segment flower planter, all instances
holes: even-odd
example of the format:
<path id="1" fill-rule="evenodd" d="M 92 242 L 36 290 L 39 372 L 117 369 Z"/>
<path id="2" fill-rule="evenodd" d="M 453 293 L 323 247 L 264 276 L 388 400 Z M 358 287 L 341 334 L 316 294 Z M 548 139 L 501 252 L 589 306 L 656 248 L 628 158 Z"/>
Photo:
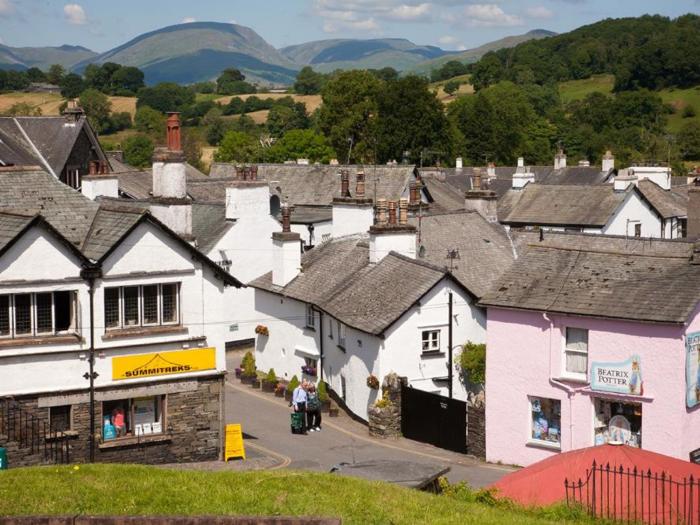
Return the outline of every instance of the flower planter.
<path id="1" fill-rule="evenodd" d="M 275 389 L 275 396 L 280 398 L 284 398 L 286 393 L 286 388 L 278 386 L 279 387 Z"/>
<path id="2" fill-rule="evenodd" d="M 261 381 L 257 378 L 253 378 L 251 384 L 252 388 L 255 389 L 260 389 L 261 385 Z"/>
<path id="3" fill-rule="evenodd" d="M 235 368 L 235 376 L 236 378 L 240 378 L 241 377 L 242 369 L 240 368 Z"/>
<path id="4" fill-rule="evenodd" d="M 326 400 L 321 402 L 321 409 L 322 413 L 329 413 L 329 412 L 331 408 L 331 404 L 330 400 Z"/>
<path id="5" fill-rule="evenodd" d="M 271 382 L 263 381 L 262 384 L 262 388 L 263 392 L 272 393 L 274 392 L 277 385 L 276 381 L 272 383 Z"/>
<path id="6" fill-rule="evenodd" d="M 257 379 L 253 376 L 251 376 L 241 375 L 240 378 L 241 383 L 244 384 L 252 384 L 253 380 Z"/>
<path id="7" fill-rule="evenodd" d="M 339 415 L 339 409 L 336 407 L 330 407 L 328 413 L 329 417 L 338 417 Z"/>

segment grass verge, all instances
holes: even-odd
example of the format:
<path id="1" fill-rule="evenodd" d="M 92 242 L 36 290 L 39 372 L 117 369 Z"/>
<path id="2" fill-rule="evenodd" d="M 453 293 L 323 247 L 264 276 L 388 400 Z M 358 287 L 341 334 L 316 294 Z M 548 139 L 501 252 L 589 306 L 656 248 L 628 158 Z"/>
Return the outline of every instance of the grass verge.
<path id="1" fill-rule="evenodd" d="M 562 508 L 538 511 L 524 510 L 496 503 L 487 495 L 480 503 L 478 493 L 458 490 L 439 496 L 419 492 L 379 482 L 372 482 L 329 474 L 289 471 L 245 472 L 204 472 L 129 465 L 91 465 L 87 466 L 57 466 L 16 469 L 0 472 L 0 515 L 273 515 L 341 517 L 346 524 L 383 524 L 450 523 L 492 525 L 500 524 L 589 523 L 588 519 L 580 513 Z"/>

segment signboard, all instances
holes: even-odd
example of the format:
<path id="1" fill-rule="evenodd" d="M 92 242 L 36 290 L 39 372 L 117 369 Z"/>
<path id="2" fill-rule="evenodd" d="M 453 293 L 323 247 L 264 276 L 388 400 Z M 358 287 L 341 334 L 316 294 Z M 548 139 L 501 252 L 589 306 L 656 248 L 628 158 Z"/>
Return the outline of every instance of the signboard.
<path id="1" fill-rule="evenodd" d="M 216 348 L 202 348 L 196 349 L 171 351 L 118 357 L 112 358 L 112 377 L 113 381 L 182 374 L 216 369 Z"/>
<path id="2" fill-rule="evenodd" d="M 641 362 L 639 356 L 636 355 L 623 362 L 611 363 L 593 362 L 591 365 L 591 390 L 595 391 L 608 392 L 631 395 L 643 395 L 643 385 L 641 369 Z"/>
<path id="3" fill-rule="evenodd" d="M 225 439 L 225 458 L 226 463 L 229 459 L 241 457 L 246 460 L 242 432 L 242 428 L 240 424 L 226 424 Z"/>
<path id="4" fill-rule="evenodd" d="M 700 404 L 700 331 L 686 335 L 686 404 L 688 408 L 692 408 Z"/>
<path id="5" fill-rule="evenodd" d="M 690 452 L 689 456 L 690 458 L 690 462 L 700 465 L 700 448 L 699 448 Z"/>

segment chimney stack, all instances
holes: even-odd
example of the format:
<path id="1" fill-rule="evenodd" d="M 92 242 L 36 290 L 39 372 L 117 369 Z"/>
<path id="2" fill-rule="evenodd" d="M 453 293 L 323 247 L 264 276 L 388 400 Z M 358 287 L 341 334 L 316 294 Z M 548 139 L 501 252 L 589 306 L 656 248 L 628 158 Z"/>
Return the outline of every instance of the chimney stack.
<path id="1" fill-rule="evenodd" d="M 102 160 L 89 161 L 89 175 L 81 177 L 81 193 L 89 199 L 94 200 L 98 197 L 119 198 L 119 183 L 117 175 L 109 174 L 107 162 Z"/>
<path id="2" fill-rule="evenodd" d="M 555 156 L 554 161 L 554 169 L 562 169 L 567 167 L 567 158 L 563 150 L 563 149 L 560 148 Z"/>
<path id="3" fill-rule="evenodd" d="M 607 150 L 605 154 L 602 159 L 602 172 L 608 173 L 614 169 L 615 163 L 615 159 L 613 155 L 610 150 Z"/>
<path id="4" fill-rule="evenodd" d="M 496 171 L 495 164 L 493 163 L 489 163 L 487 167 L 487 177 L 490 179 L 496 178 Z"/>
<path id="5" fill-rule="evenodd" d="M 478 213 L 487 221 L 491 223 L 495 223 L 498 221 L 497 206 L 497 196 L 494 191 L 486 189 L 474 189 L 465 193 L 465 209 L 468 211 L 474 211 Z"/>
<path id="6" fill-rule="evenodd" d="M 482 186 L 482 180 L 481 169 L 477 167 L 476 166 L 473 170 L 473 184 L 472 189 L 476 190 L 480 190 Z"/>
<path id="7" fill-rule="evenodd" d="M 525 164 L 524 157 L 518 157 L 517 162 L 517 167 L 520 168 L 524 168 L 525 166 Z"/>
<path id="8" fill-rule="evenodd" d="M 397 202 L 393 200 L 388 200 L 388 223 L 390 226 L 397 225 Z"/>
<path id="9" fill-rule="evenodd" d="M 409 203 L 407 199 L 400 199 L 400 201 L 379 199 L 377 205 L 377 223 L 369 228 L 370 240 L 370 263 L 375 264 L 379 262 L 392 251 L 394 251 L 411 258 L 416 258 L 416 230 L 415 226 L 408 224 L 408 209 Z M 388 203 L 388 221 L 386 217 L 386 207 Z"/>
<path id="10" fill-rule="evenodd" d="M 461 157 L 457 157 L 456 160 L 456 169 L 459 170 L 463 169 L 463 158 Z"/>
<path id="11" fill-rule="evenodd" d="M 350 191 L 349 171 L 344 169 L 341 172 L 341 196 L 333 199 L 332 208 L 332 237 L 337 238 L 349 235 L 365 233 L 373 223 L 374 219 L 373 201 L 365 196 L 366 185 L 364 172 L 360 170 L 356 175 L 356 196 L 352 197 Z"/>
<path id="12" fill-rule="evenodd" d="M 363 171 L 359 171 L 356 175 L 356 190 L 355 197 L 358 199 L 365 199 L 365 175 Z"/>
<path id="13" fill-rule="evenodd" d="M 284 203 L 281 208 L 282 218 L 282 232 L 276 232 L 272 234 L 273 244 L 273 254 L 272 285 L 280 287 L 284 287 L 296 277 L 300 271 L 301 267 L 301 239 L 299 234 L 291 232 L 290 217 L 291 210 L 288 204 Z"/>
<path id="14" fill-rule="evenodd" d="M 167 150 L 173 152 L 182 152 L 181 141 L 181 137 L 180 112 L 168 112 L 167 125 Z"/>
<path id="15" fill-rule="evenodd" d="M 382 226 L 388 224 L 387 209 L 387 200 L 383 198 L 377 199 L 377 225 Z"/>
<path id="16" fill-rule="evenodd" d="M 638 177 L 634 173 L 633 169 L 621 169 L 618 173 L 614 178 L 613 184 L 614 188 L 614 191 L 625 191 L 631 185 L 638 185 Z"/>
<path id="17" fill-rule="evenodd" d="M 401 198 L 399 202 L 399 225 L 404 226 L 408 224 L 408 199 Z"/>

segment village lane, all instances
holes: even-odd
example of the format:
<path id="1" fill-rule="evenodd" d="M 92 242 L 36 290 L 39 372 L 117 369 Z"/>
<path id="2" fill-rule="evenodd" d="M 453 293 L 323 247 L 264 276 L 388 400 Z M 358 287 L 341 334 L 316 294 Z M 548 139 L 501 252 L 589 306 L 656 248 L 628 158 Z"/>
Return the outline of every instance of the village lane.
<path id="1" fill-rule="evenodd" d="M 405 439 L 381 441 L 368 436 L 366 427 L 343 414 L 337 418 L 324 417 L 322 431 L 301 435 L 292 435 L 290 431 L 290 410 L 284 400 L 242 384 L 231 373 L 227 379 L 226 397 L 226 423 L 242 423 L 246 446 L 273 454 L 279 459 L 278 464 L 286 468 L 328 472 L 333 466 L 342 462 L 352 463 L 373 460 L 401 460 L 438 466 L 448 466 L 451 470 L 447 477 L 452 482 L 465 481 L 476 487 L 486 486 L 494 482 L 512 470 L 506 467 L 482 463 L 469 457 Z"/>

